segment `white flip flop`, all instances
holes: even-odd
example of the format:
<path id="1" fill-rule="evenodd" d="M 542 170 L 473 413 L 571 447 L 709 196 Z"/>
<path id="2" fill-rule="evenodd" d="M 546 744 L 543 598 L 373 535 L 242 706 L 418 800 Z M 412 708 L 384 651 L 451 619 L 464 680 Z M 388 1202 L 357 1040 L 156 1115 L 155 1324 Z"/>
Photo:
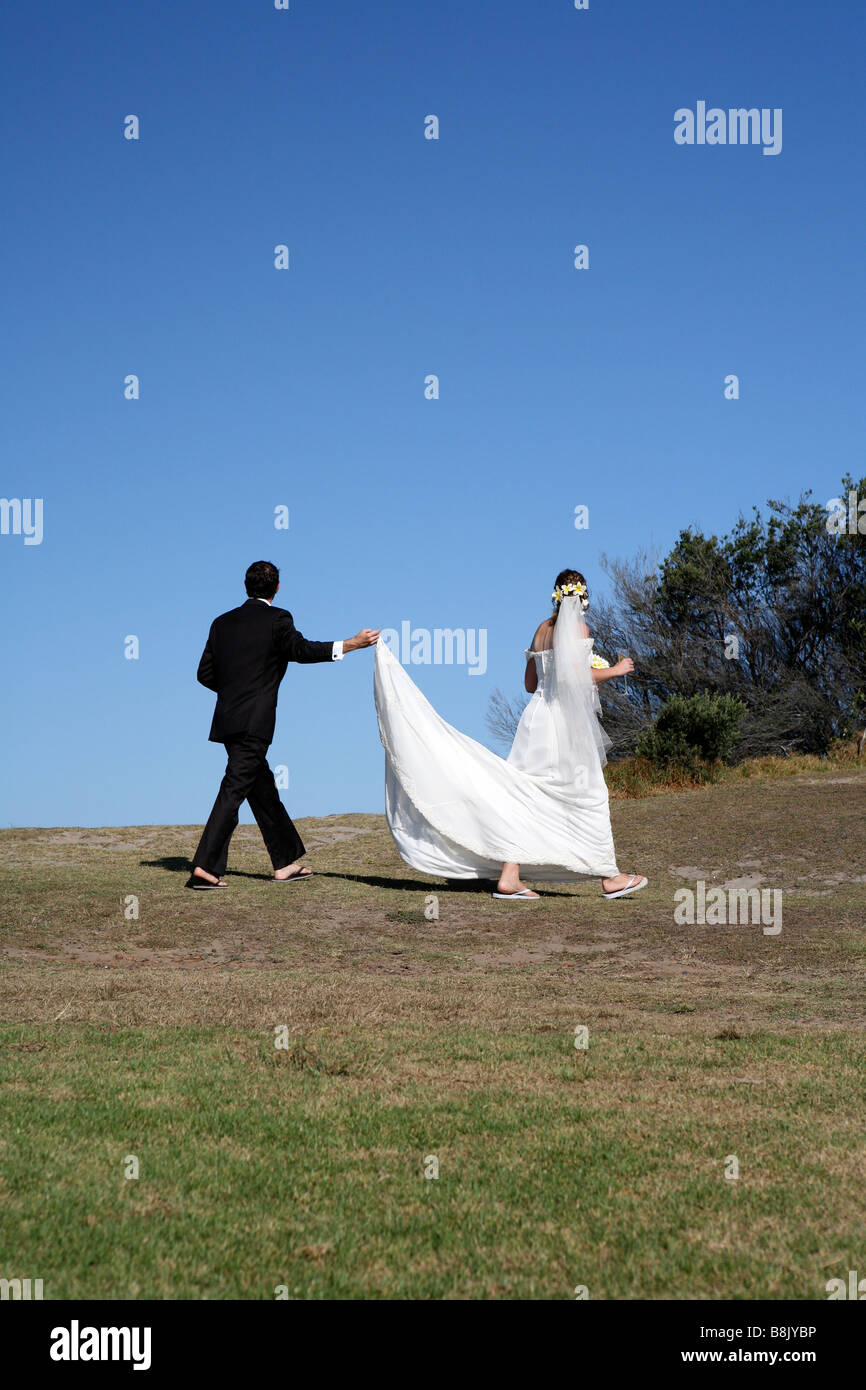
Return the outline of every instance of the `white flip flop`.
<path id="1" fill-rule="evenodd" d="M 532 890 L 527 888 L 513 893 L 502 893 L 495 890 L 492 894 L 493 899 L 510 900 L 522 900 L 527 901 L 539 899 L 539 895 L 535 894 Z"/>
<path id="2" fill-rule="evenodd" d="M 640 890 L 648 885 L 648 880 L 645 876 L 632 874 L 630 877 L 630 883 L 625 887 L 619 890 L 612 892 L 603 892 L 604 899 L 614 899 Z"/>

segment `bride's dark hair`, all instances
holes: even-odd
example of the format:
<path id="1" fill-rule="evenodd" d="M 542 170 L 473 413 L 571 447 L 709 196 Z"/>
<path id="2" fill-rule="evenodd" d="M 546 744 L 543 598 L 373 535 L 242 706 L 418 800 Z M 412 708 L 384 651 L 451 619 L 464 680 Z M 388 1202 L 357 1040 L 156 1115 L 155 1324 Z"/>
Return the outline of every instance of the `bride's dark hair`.
<path id="1" fill-rule="evenodd" d="M 587 592 L 583 595 L 583 603 L 588 607 L 589 591 L 584 577 L 581 572 L 571 569 L 567 569 L 560 572 L 557 577 L 554 584 L 554 589 L 558 589 L 567 584 L 574 584 L 579 583 L 583 585 Z M 552 620 L 555 622 L 558 608 L 554 600 L 554 611 Z"/>

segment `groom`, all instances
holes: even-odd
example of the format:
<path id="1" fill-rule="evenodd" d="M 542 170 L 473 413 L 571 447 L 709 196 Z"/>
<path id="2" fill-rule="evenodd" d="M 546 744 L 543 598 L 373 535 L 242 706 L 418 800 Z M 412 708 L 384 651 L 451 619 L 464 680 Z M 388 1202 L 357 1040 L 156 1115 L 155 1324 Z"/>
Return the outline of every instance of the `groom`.
<path id="1" fill-rule="evenodd" d="M 309 641 L 298 632 L 288 611 L 271 605 L 280 586 L 278 568 L 261 560 L 251 565 L 245 575 L 246 602 L 214 620 L 197 672 L 198 681 L 218 695 L 209 739 L 224 744 L 229 757 L 226 772 L 194 857 L 194 867 L 186 887 L 202 890 L 223 888 L 230 838 L 237 825 L 240 803 L 247 800 L 264 839 L 278 882 L 294 880 L 311 875 L 298 864 L 306 849 L 280 798 L 265 757 L 274 733 L 278 690 L 289 661 L 304 664 L 341 660 L 344 653 L 375 645 L 380 630 L 364 629 L 347 640 L 332 642 Z"/>

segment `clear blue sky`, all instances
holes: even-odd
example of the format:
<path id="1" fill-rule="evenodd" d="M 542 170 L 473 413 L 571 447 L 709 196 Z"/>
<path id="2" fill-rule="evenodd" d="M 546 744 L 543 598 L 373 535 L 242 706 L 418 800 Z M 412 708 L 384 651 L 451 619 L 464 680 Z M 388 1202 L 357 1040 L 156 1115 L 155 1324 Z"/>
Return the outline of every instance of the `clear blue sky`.
<path id="1" fill-rule="evenodd" d="M 687 523 L 720 532 L 767 495 L 832 497 L 843 471 L 863 473 L 864 173 L 863 61 L 866 9 L 861 2 L 593 0 L 583 13 L 568 0 L 296 1 L 283 13 L 266 0 L 166 1 L 6 7 L 0 34 L 3 294 L 1 495 L 44 498 L 43 544 L 0 535 L 4 624 L 2 825 L 202 823 L 224 766 L 223 750 L 206 742 L 213 699 L 194 679 L 210 619 L 241 601 L 246 564 L 271 558 L 284 572 L 280 601 L 310 638 L 344 637 L 363 625 L 488 628 L 490 660 L 483 678 L 458 667 L 414 668 L 417 680 L 446 718 L 481 740 L 490 691 L 521 689 L 522 651 L 543 615 L 556 570 L 575 564 L 599 587 L 598 556 L 666 549 Z M 291 767 L 290 811 L 301 815 L 383 808 L 370 652 L 333 666 L 288 669 L 271 759 Z M 771 158 L 756 147 L 677 147 L 674 110 L 697 103 L 783 109 L 783 153 Z M 725 374 L 740 375 L 741 400 L 723 399 Z M 590 270 L 572 268 L 575 244 L 589 244 Z M 123 400 L 126 374 L 140 376 L 141 400 Z M 290 270 L 272 268 L 277 243 L 290 245 Z M 273 507 L 290 507 L 290 530 L 274 531 Z M 122 138 L 127 114 L 141 118 L 140 141 Z M 441 399 L 424 400 L 426 374 L 439 374 Z M 590 507 L 590 530 L 574 530 L 575 505 Z M 439 142 L 423 139 L 427 114 L 441 119 Z M 124 660 L 125 635 L 139 636 L 141 659 Z"/>

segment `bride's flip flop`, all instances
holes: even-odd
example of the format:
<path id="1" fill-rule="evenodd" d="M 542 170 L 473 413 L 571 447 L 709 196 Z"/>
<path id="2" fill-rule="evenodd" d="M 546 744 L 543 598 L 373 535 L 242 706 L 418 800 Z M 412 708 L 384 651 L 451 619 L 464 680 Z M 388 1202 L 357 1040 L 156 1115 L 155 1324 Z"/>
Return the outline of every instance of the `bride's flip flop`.
<path id="1" fill-rule="evenodd" d="M 299 880 L 306 879 L 312 876 L 314 871 L 306 868 L 303 868 L 298 871 L 284 878 L 278 878 L 274 877 L 273 881 L 277 883 L 291 883 Z"/>
<path id="2" fill-rule="evenodd" d="M 191 875 L 184 887 L 200 891 L 216 889 L 224 889 L 228 887 L 228 883 L 223 880 L 213 883 L 198 876 Z"/>
<path id="3" fill-rule="evenodd" d="M 526 887 L 518 892 L 506 893 L 495 891 L 491 894 L 494 899 L 511 900 L 522 900 L 526 901 L 539 899 L 539 895 Z"/>
<path id="4" fill-rule="evenodd" d="M 647 886 L 648 882 L 646 876 L 632 874 L 628 885 L 621 889 L 611 892 L 603 892 L 604 899 L 612 899 L 632 893 L 641 889 Z"/>

